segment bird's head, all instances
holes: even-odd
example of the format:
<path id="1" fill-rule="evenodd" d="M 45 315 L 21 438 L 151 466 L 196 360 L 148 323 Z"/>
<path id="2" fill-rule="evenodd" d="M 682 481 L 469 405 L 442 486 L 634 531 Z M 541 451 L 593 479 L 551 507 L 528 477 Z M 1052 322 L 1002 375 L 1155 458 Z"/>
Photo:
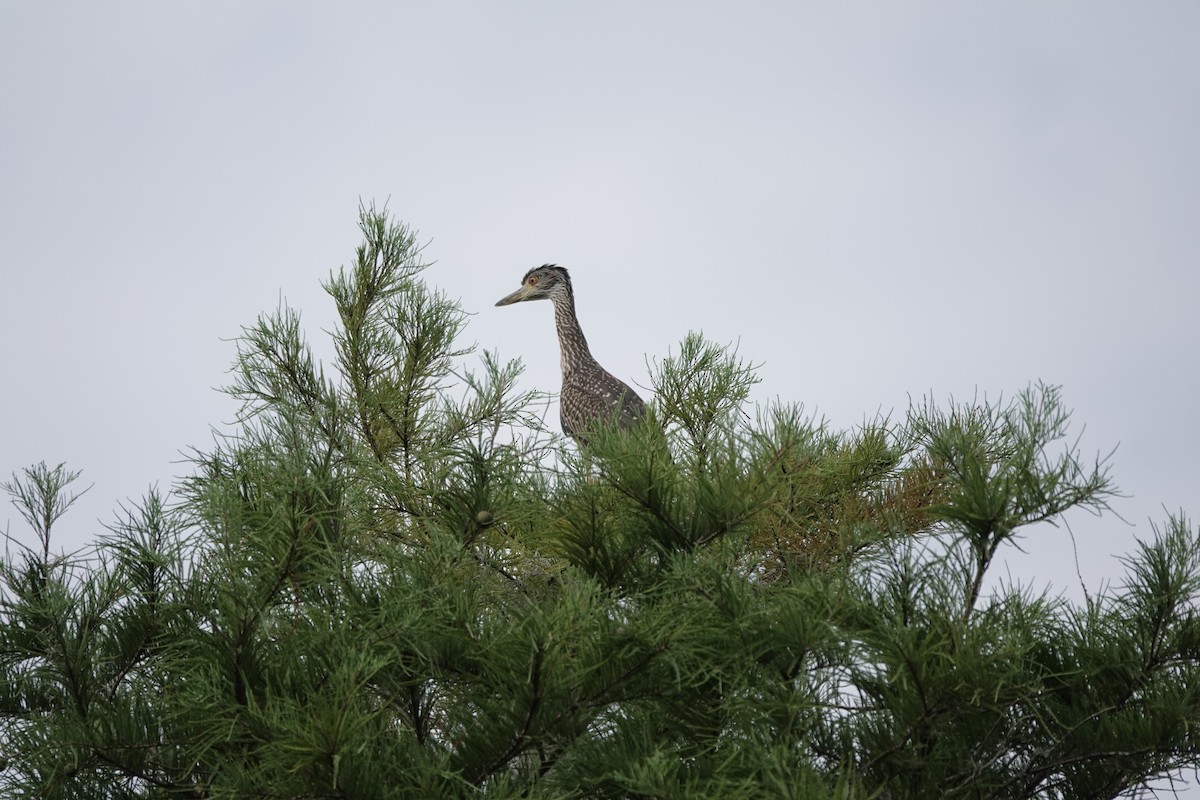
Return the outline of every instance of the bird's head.
<path id="1" fill-rule="evenodd" d="M 499 300 L 495 305 L 502 306 L 524 301 L 544 299 L 554 299 L 559 296 L 564 296 L 568 299 L 572 299 L 572 293 L 569 275 L 565 268 L 550 263 L 527 271 L 523 279 L 521 287 L 516 291 Z"/>

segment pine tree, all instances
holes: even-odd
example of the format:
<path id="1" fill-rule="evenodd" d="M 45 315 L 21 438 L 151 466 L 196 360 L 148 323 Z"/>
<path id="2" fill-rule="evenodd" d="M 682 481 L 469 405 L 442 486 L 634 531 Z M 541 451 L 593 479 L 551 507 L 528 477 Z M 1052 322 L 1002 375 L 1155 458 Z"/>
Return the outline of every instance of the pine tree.
<path id="1" fill-rule="evenodd" d="M 755 369 L 733 352 L 692 335 L 653 368 L 654 409 L 634 431 L 599 431 L 584 454 L 541 425 L 538 395 L 517 389 L 521 365 L 457 346 L 465 317 L 457 303 L 427 287 L 414 234 L 373 208 L 361 210 L 362 243 L 353 262 L 325 282 L 339 315 L 331 374 L 315 361 L 294 311 L 284 307 L 243 331 L 229 391 L 242 408 L 237 429 L 194 454 L 193 473 L 168 497 L 156 492 L 123 509 L 89 554 L 55 556 L 50 542 L 79 473 L 36 465 L 3 484 L 40 546 L 10 549 L 0 566 L 0 795 L 16 798 L 930 798 L 1113 798 L 1200 764 L 1200 538 L 1185 518 L 1174 517 L 1127 558 L 1125 579 L 1082 603 L 985 581 L 996 556 L 1033 525 L 1081 507 L 1103 512 L 1115 491 L 1105 461 L 1086 462 L 1072 438 L 1059 389 L 1038 384 L 1006 403 L 913 407 L 906 419 L 837 432 L 790 405 L 749 409 Z"/>

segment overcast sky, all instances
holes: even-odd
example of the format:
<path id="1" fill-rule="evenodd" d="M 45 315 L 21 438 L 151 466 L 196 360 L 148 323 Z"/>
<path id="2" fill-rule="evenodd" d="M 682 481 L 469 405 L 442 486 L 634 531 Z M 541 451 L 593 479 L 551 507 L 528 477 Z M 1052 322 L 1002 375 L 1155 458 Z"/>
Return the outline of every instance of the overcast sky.
<path id="1" fill-rule="evenodd" d="M 60 529 L 63 549 L 90 542 L 117 503 L 187 472 L 180 452 L 211 443 L 210 427 L 231 419 L 236 406 L 221 393 L 239 329 L 283 300 L 302 311 L 319 353 L 334 316 L 319 281 L 354 255 L 358 199 L 379 201 L 428 240 L 429 280 L 473 312 L 464 340 L 525 361 L 527 386 L 557 390 L 558 358 L 549 304 L 493 308 L 529 267 L 552 261 L 572 268 L 581 320 L 598 360 L 620 377 L 647 386 L 646 360 L 663 356 L 693 329 L 762 364 L 755 400 L 796 400 L 842 429 L 882 412 L 901 417 L 911 397 L 1006 397 L 1037 380 L 1062 385 L 1089 454 L 1119 446 L 1113 462 L 1125 520 L 1072 517 L 1082 575 L 1091 590 L 1122 571 L 1116 559 L 1176 508 L 1200 515 L 1197 394 L 1200 359 L 1200 6 L 1193 2 L 1039 2 L 771 3 L 342 3 L 321 9 L 293 3 L 3 3 L 0 7 L 0 339 L 0 478 L 42 459 L 79 468 L 94 487 Z M 1071 593 L 1079 585 L 1068 534 L 1048 528 L 1006 554 L 1014 577 Z M 6 506 L 0 527 L 29 542 L 23 522 Z"/>

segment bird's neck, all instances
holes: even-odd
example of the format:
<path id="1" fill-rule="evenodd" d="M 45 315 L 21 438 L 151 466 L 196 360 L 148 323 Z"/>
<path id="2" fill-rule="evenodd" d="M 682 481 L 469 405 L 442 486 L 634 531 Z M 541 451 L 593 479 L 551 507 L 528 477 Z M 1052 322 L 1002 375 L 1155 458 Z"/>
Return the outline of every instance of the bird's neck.
<path id="1" fill-rule="evenodd" d="M 561 295 L 554 298 L 554 303 L 557 335 L 559 340 L 562 372 L 565 377 L 581 367 L 594 361 L 575 313 L 573 298 L 569 295 Z"/>

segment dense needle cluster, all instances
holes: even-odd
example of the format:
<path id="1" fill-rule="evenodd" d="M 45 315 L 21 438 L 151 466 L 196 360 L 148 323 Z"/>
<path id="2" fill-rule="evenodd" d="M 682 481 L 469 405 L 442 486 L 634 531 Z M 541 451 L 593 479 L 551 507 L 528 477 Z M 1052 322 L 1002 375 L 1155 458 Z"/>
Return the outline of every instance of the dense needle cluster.
<path id="1" fill-rule="evenodd" d="M 1080 453 L 1058 387 L 1032 386 L 1004 404 L 913 405 L 904 420 L 880 419 L 842 432 L 783 401 L 747 415 L 753 367 L 694 333 L 651 366 L 658 426 L 606 441 L 594 425 L 605 412 L 628 426 L 645 408 L 635 393 L 595 364 L 578 329 L 565 269 L 536 268 L 508 301 L 554 299 L 563 349 L 563 426 L 591 434 L 587 449 L 564 470 L 540 430 L 523 427 L 536 395 L 515 392 L 520 364 L 487 354 L 460 386 L 462 308 L 424 283 L 416 236 L 375 209 L 361 209 L 357 257 L 325 283 L 338 309 L 328 378 L 290 307 L 262 316 L 239 337 L 230 393 L 242 403 L 239 425 L 201 452 L 174 491 L 123 506 L 89 550 L 64 555 L 56 523 L 76 498 L 74 469 L 37 464 L 0 481 L 0 494 L 28 525 L 32 547 L 8 533 L 0 558 L 0 798 L 147 800 L 274 798 L 570 798 L 1066 800 L 1148 796 L 1200 767 L 1200 531 L 1180 514 L 1133 546 L 1116 575 L 1081 601 L 994 578 L 1018 538 L 1054 535 L 1044 523 L 1104 510 L 1116 491 L 1104 461 Z"/>

